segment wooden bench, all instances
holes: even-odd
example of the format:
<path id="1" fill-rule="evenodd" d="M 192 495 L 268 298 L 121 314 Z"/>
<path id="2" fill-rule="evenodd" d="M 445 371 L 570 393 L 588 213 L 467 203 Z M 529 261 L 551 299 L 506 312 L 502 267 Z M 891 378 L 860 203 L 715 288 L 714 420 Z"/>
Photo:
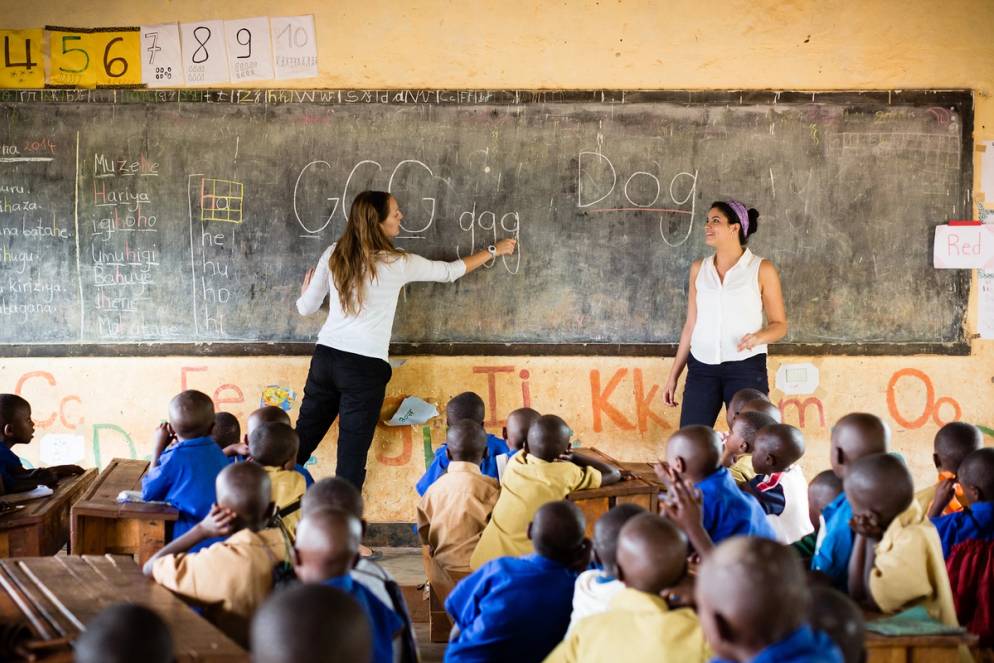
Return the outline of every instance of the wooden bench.
<path id="1" fill-rule="evenodd" d="M 19 556 L 44 556 L 56 554 L 66 545 L 70 535 L 70 511 L 73 504 L 78 501 L 97 476 L 96 469 L 91 469 L 78 476 L 65 478 L 60 482 L 51 496 L 34 499 L 18 504 L 16 510 L 0 515 L 0 558 Z"/>
<path id="2" fill-rule="evenodd" d="M 603 514 L 618 504 L 631 503 L 636 504 L 653 513 L 658 513 L 658 494 L 660 490 L 659 482 L 652 483 L 642 476 L 652 469 L 647 463 L 623 463 L 594 448 L 574 449 L 574 453 L 591 457 L 617 466 L 632 473 L 632 477 L 613 485 L 601 488 L 577 491 L 569 495 L 567 499 L 575 503 L 585 515 L 587 535 L 592 537 L 594 524 Z"/>
<path id="3" fill-rule="evenodd" d="M 867 632 L 865 644 L 867 655 L 867 663 L 959 663 L 959 646 L 975 647 L 978 639 L 973 634 L 953 635 L 910 636 L 888 636 Z"/>
<path id="4" fill-rule="evenodd" d="M 155 610 L 168 625 L 172 634 L 177 661 L 216 662 L 248 661 L 248 654 L 231 640 L 165 589 L 143 576 L 139 568 L 130 556 L 35 557 L 0 560 L 0 618 L 25 621 L 37 640 L 56 643 L 73 641 L 97 614 L 110 605 L 122 602 L 141 604 Z"/>
<path id="5" fill-rule="evenodd" d="M 167 505 L 135 503 L 117 503 L 117 496 L 122 490 L 141 491 L 141 480 L 150 462 L 142 460 L 114 459 L 100 474 L 78 502 L 72 507 L 71 542 L 70 550 L 74 555 L 112 554 L 133 554 L 140 566 L 166 543 L 167 523 L 178 519 L 178 510 Z"/>

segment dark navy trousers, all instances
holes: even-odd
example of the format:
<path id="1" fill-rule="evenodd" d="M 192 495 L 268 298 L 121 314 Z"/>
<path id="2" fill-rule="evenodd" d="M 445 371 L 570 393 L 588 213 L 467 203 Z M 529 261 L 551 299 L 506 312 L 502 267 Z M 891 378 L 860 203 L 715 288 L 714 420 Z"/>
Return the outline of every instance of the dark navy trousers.
<path id="1" fill-rule="evenodd" d="M 723 405 L 729 403 L 736 392 L 744 388 L 751 387 L 768 394 L 769 390 L 767 367 L 767 355 L 763 353 L 740 361 L 725 362 L 717 365 L 706 364 L 696 360 L 691 353 L 688 358 L 688 371 L 682 403 L 680 426 L 701 425 L 713 427 Z"/>

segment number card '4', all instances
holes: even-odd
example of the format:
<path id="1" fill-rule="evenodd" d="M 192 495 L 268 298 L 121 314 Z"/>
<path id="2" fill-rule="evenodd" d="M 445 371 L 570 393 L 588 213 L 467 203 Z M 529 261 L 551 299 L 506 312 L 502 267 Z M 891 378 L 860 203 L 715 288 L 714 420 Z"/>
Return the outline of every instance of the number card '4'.
<path id="1" fill-rule="evenodd" d="M 0 88 L 44 88 L 45 78 L 42 47 L 43 41 L 43 29 L 27 29 L 25 30 L 0 30 L 0 42 L 2 42 L 2 59 L 0 59 Z"/>
<path id="2" fill-rule="evenodd" d="M 47 81 L 49 85 L 86 88 L 116 86 L 135 86 L 141 84 L 140 41 L 138 28 L 68 28 L 47 26 L 51 66 Z"/>
<path id="3" fill-rule="evenodd" d="M 229 82 L 229 76 L 224 35 L 224 22 L 220 20 L 180 24 L 184 74 L 187 85 L 205 85 Z"/>
<path id="4" fill-rule="evenodd" d="M 162 87 L 179 86 L 184 85 L 182 57 L 178 25 L 174 23 L 153 25 L 144 25 L 140 27 L 141 44 L 142 82 L 151 87 Z"/>
<path id="5" fill-rule="evenodd" d="M 274 78 L 269 20 L 267 17 L 261 17 L 231 21 L 224 21 L 225 34 L 228 57 L 228 67 L 232 82 L 259 80 L 268 80 Z"/>

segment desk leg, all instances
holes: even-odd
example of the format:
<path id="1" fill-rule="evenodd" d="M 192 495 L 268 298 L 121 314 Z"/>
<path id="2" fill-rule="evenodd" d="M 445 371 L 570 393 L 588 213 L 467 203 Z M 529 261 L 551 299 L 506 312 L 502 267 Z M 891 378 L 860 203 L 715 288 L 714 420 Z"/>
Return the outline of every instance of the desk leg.
<path id="1" fill-rule="evenodd" d="M 71 529 L 70 548 L 73 555 L 82 555 L 93 554 L 100 555 L 106 553 L 106 530 L 107 520 L 99 517 L 85 516 L 74 516 Z"/>
<path id="2" fill-rule="evenodd" d="M 164 520 L 140 520 L 138 523 L 138 544 L 136 552 L 139 567 L 143 567 L 146 561 L 149 559 L 165 545 L 166 524 Z"/>
<path id="3" fill-rule="evenodd" d="M 867 663 L 911 663 L 911 657 L 906 647 L 902 646 L 884 647 L 875 646 L 866 648 L 867 658 Z"/>

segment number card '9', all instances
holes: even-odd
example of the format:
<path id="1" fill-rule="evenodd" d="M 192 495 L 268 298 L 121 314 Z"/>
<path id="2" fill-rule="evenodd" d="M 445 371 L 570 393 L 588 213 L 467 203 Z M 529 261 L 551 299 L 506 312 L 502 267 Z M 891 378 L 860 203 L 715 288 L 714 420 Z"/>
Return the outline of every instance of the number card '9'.
<path id="1" fill-rule="evenodd" d="M 45 27 L 49 34 L 50 72 L 48 81 L 50 85 L 86 88 L 110 86 L 132 86 L 141 84 L 140 41 L 138 28 L 82 29 L 75 28 Z"/>
<path id="2" fill-rule="evenodd" d="M 45 83 L 45 74 L 43 60 L 43 29 L 27 29 L 25 30 L 0 30 L 0 43 L 2 43 L 2 55 L 0 55 L 0 88 L 42 88 Z"/>

